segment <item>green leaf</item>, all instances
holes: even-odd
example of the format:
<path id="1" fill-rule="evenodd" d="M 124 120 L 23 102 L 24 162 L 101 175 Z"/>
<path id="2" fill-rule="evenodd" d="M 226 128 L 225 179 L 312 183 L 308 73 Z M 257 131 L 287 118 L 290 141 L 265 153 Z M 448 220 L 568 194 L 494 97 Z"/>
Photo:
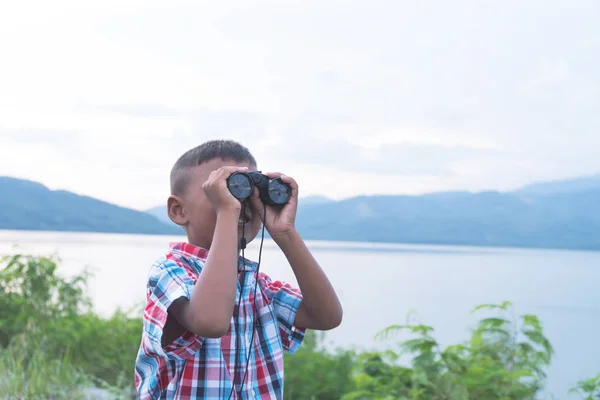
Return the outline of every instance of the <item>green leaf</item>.
<path id="1" fill-rule="evenodd" d="M 432 327 L 424 325 L 391 325 L 376 334 L 376 340 L 386 339 L 390 337 L 391 335 L 396 334 L 403 330 L 407 330 L 415 334 L 421 334 L 425 335 L 433 331 Z"/>
<path id="2" fill-rule="evenodd" d="M 473 314 L 478 311 L 485 309 L 494 309 L 507 310 L 511 305 L 512 307 L 512 303 L 508 301 L 506 301 L 500 305 L 492 304 L 482 304 L 477 306 L 472 310 L 470 314 Z"/>
<path id="3" fill-rule="evenodd" d="M 421 338 L 417 338 L 405 341 L 400 345 L 407 351 L 413 353 L 418 352 L 422 353 L 426 352 L 430 352 L 438 344 L 433 340 Z"/>
<path id="4" fill-rule="evenodd" d="M 523 333 L 534 343 L 540 346 L 542 346 L 548 355 L 552 355 L 554 352 L 553 348 L 549 341 L 541 332 L 537 331 L 524 331 Z"/>
<path id="5" fill-rule="evenodd" d="M 524 326 L 530 327 L 534 330 L 542 331 L 542 327 L 538 317 L 534 315 L 530 314 L 526 314 L 522 316 L 522 318 Z"/>

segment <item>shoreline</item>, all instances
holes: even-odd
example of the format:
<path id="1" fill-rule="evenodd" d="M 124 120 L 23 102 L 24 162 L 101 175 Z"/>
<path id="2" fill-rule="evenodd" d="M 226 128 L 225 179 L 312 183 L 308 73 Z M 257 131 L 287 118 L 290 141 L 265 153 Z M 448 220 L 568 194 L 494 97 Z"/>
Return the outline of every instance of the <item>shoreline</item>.
<path id="1" fill-rule="evenodd" d="M 600 253 L 600 248 L 574 247 L 549 247 L 544 246 L 514 245 L 510 246 L 489 244 L 442 243 L 434 242 L 399 242 L 358 240 L 354 241 L 332 239 L 313 239 L 305 236 L 305 240 L 309 245 L 326 244 L 333 250 L 339 250 L 380 251 L 401 252 L 405 251 L 427 253 L 472 253 L 517 252 L 528 251 L 537 252 L 541 251 L 551 252 Z M 146 238 L 169 238 L 169 240 L 186 240 L 185 234 L 177 235 L 162 233 L 109 232 L 105 231 L 77 230 L 52 230 L 10 229 L 0 228 L 0 243 L 8 241 L 3 236 L 12 232 L 20 234 L 65 236 L 86 235 L 101 237 L 119 237 L 130 239 L 137 237 Z M 265 246 L 272 240 L 265 234 Z M 259 241 L 259 236 L 252 243 Z M 422 251 L 414 251 L 419 248 Z"/>

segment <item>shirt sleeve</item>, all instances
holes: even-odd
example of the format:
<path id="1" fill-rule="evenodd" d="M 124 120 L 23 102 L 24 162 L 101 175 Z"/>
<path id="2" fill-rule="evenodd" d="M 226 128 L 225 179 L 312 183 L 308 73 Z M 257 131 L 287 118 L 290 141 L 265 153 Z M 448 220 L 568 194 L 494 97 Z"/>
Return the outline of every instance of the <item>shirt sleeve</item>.
<path id="1" fill-rule="evenodd" d="M 144 330 L 147 340 L 146 344 L 156 353 L 165 355 L 171 359 L 184 360 L 193 356 L 202 345 L 204 338 L 188 331 L 185 332 L 166 347 L 162 347 L 162 337 L 168 314 L 168 310 L 174 301 L 182 297 L 190 299 L 195 282 L 188 274 L 184 267 L 173 261 L 167 261 L 158 268 L 154 268 L 149 278 L 148 285 L 148 299 L 144 313 Z"/>
<path id="2" fill-rule="evenodd" d="M 305 335 L 306 329 L 295 326 L 294 323 L 297 311 L 302 301 L 302 295 L 300 290 L 282 281 L 274 281 L 264 273 L 259 273 L 259 284 L 265 296 L 268 303 L 272 305 L 275 311 L 281 338 L 284 350 L 291 354 L 295 353 L 301 345 Z"/>

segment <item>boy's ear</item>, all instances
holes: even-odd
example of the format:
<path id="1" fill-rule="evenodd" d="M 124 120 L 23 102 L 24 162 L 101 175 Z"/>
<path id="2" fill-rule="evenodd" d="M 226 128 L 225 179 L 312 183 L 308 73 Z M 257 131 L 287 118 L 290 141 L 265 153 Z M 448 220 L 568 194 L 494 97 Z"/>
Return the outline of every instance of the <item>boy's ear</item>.
<path id="1" fill-rule="evenodd" d="M 167 201 L 167 210 L 169 218 L 176 224 L 182 226 L 186 225 L 188 221 L 183 207 L 183 203 L 182 199 L 177 196 L 171 195 Z"/>

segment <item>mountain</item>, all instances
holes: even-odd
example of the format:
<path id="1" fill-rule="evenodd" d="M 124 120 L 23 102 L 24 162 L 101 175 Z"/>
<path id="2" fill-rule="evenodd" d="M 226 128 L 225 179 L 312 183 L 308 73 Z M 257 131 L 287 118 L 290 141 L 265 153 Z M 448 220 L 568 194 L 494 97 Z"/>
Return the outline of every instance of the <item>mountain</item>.
<path id="1" fill-rule="evenodd" d="M 167 211 L 167 205 L 161 206 L 156 206 L 145 211 L 147 213 L 155 217 L 161 221 L 167 224 L 171 225 L 175 225 L 168 216 Z M 323 196 L 307 196 L 300 199 L 300 207 L 308 205 L 313 205 L 324 204 L 333 202 L 333 200 Z M 267 234 L 265 230 L 265 237 Z"/>
<path id="2" fill-rule="evenodd" d="M 481 192 L 444 192 L 415 196 L 360 196 L 337 201 L 325 198 L 309 197 L 301 199 L 296 221 L 298 230 L 307 240 L 331 240 L 453 245 L 492 246 L 600 250 L 600 177 L 587 177 L 561 181 L 536 183 L 510 192 L 485 191 Z M 11 178 L 0 178 L 0 229 L 59 230 L 134 233 L 181 234 L 182 230 L 168 219 L 165 205 L 142 212 L 123 208 L 95 199 L 63 191 L 52 191 L 38 183 Z"/>
<path id="3" fill-rule="evenodd" d="M 338 201 L 317 197 L 301 199 L 296 221 L 298 229 L 304 238 L 311 240 L 332 240 L 454 245 L 523 247 L 600 250 L 600 214 L 596 210 L 600 210 L 600 175 L 550 182 L 536 183 L 511 192 L 486 191 L 477 193 L 465 192 L 444 192 L 415 196 L 361 196 Z M 166 207 L 158 207 L 148 211 L 159 217 L 166 218 Z"/>
<path id="4" fill-rule="evenodd" d="M 517 193 L 524 195 L 547 195 L 566 194 L 600 189 L 600 175 L 594 175 L 590 176 L 587 176 L 554 181 L 537 183 L 526 186 L 518 190 Z"/>
<path id="5" fill-rule="evenodd" d="M 455 245 L 524 247 L 600 250 L 600 193 L 598 189 L 574 193 L 546 194 L 540 197 L 515 193 L 486 192 L 476 193 L 443 193 L 418 196 L 364 196 L 324 205 L 304 207 L 298 211 L 297 222 L 298 229 L 305 238 L 316 240 L 335 240 Z"/>
<path id="6" fill-rule="evenodd" d="M 58 190 L 54 191 L 39 183 L 26 180 L 0 176 L 0 229 L 32 230 L 75 231 L 119 233 L 160 234 L 182 234 L 181 228 L 166 224 L 146 213 L 121 207 L 86 196 L 82 196 L 66 191 Z"/>
<path id="7" fill-rule="evenodd" d="M 299 202 L 302 206 L 307 205 L 323 204 L 333 202 L 333 200 L 323 196 L 305 196 L 307 197 L 300 198 Z"/>
<path id="8" fill-rule="evenodd" d="M 567 249 L 600 250 L 600 175 L 549 182 L 536 183 L 511 192 L 490 191 L 477 193 L 465 192 L 449 192 L 435 193 L 418 196 L 362 196 L 328 204 L 312 205 L 299 209 L 297 219 L 298 229 L 305 238 L 316 240 L 336 240 L 455 245 L 522 247 Z"/>
<path id="9" fill-rule="evenodd" d="M 167 206 L 157 206 L 152 208 L 145 211 L 147 213 L 155 217 L 160 221 L 167 224 L 171 225 L 175 225 L 170 219 L 168 216 L 167 211 Z"/>

